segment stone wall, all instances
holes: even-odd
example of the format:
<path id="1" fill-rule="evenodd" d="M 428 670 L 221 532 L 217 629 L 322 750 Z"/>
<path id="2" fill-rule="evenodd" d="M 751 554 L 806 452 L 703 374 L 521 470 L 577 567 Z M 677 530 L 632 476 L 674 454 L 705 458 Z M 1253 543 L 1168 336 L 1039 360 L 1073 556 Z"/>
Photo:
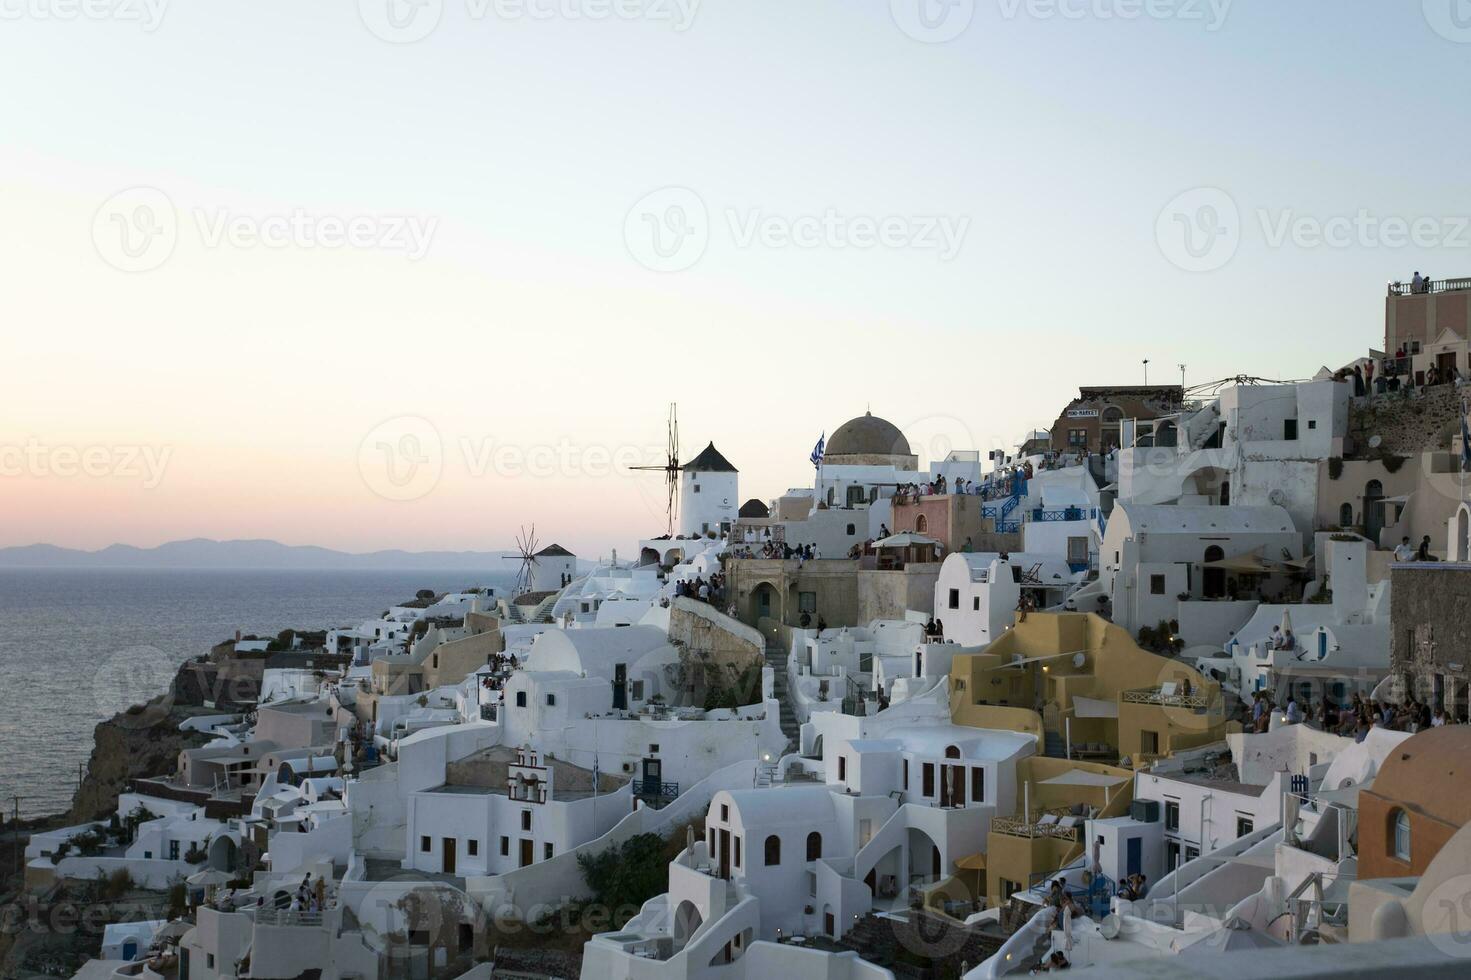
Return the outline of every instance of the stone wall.
<path id="1" fill-rule="evenodd" d="M 680 651 L 682 671 L 687 691 L 706 692 L 712 688 L 736 686 L 744 677 L 755 677 L 756 691 L 741 690 L 742 703 L 752 703 L 760 698 L 759 674 L 749 675 L 753 669 L 758 670 L 765 662 L 765 641 L 757 630 L 720 613 L 708 604 L 680 596 L 674 600 L 670 612 L 669 638 Z"/>
<path id="2" fill-rule="evenodd" d="M 858 575 L 858 620 L 860 624 L 876 619 L 903 620 L 907 610 L 929 614 L 933 613 L 935 584 L 941 567 L 940 563 L 911 563 L 901 570 L 859 570 Z"/>
<path id="3" fill-rule="evenodd" d="M 1422 678 L 1436 674 L 1449 675 L 1462 684 L 1471 676 L 1471 620 L 1464 612 L 1471 607 L 1471 564 L 1437 563 L 1395 566 L 1391 572 L 1391 659 L 1394 672 Z"/>
<path id="4" fill-rule="evenodd" d="M 1443 385 L 1406 393 L 1382 395 L 1350 407 L 1349 435 L 1354 454 L 1364 457 L 1396 455 L 1402 456 L 1417 455 L 1422 451 L 1450 448 L 1452 438 L 1459 432 L 1460 416 L 1459 389 L 1452 385 Z M 1381 437 L 1378 447 L 1370 447 L 1373 436 Z"/>

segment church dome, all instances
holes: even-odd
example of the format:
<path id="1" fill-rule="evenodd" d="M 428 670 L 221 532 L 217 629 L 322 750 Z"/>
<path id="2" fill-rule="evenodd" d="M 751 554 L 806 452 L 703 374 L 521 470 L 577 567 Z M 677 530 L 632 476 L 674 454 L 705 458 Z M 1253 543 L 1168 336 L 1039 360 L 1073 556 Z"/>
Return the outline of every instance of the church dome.
<path id="1" fill-rule="evenodd" d="M 884 419 L 873 416 L 870 412 L 861 417 L 855 418 L 841 425 L 827 442 L 825 449 L 825 456 L 908 456 L 912 454 L 907 439 L 896 426 Z"/>

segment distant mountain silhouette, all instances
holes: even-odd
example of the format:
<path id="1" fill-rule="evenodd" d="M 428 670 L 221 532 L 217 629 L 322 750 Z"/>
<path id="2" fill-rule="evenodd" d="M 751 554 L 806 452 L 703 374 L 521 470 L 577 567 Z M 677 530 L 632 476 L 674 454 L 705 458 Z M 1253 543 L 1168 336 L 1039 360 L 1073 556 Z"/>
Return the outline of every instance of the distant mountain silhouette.
<path id="1" fill-rule="evenodd" d="M 58 568 L 62 567 L 317 570 L 405 569 L 445 570 L 513 573 L 519 569 L 517 551 L 424 551 L 387 550 L 356 554 L 314 546 L 293 546 L 270 540 L 241 540 L 219 541 L 200 538 L 171 542 L 152 548 L 115 544 L 93 552 L 44 544 L 0 548 L 0 568 Z"/>

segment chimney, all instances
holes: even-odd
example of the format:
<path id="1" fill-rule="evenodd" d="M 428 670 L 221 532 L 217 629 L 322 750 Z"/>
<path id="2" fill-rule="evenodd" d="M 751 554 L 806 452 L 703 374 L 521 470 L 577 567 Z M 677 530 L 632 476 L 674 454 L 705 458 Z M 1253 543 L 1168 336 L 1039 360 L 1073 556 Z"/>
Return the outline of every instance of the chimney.
<path id="1" fill-rule="evenodd" d="M 241 640 L 241 630 L 237 628 L 235 632 L 235 643 L 238 644 Z"/>

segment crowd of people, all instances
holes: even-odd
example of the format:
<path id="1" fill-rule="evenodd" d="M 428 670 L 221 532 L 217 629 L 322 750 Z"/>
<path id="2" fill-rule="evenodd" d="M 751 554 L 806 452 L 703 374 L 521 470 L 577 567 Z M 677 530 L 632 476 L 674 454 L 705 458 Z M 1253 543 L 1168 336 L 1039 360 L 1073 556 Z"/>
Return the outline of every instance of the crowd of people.
<path id="1" fill-rule="evenodd" d="M 1356 692 L 1347 706 L 1340 706 L 1326 698 L 1316 702 L 1308 701 L 1305 706 L 1290 695 L 1281 713 L 1287 724 L 1307 723 L 1316 728 L 1363 742 L 1375 727 L 1396 731 L 1416 732 L 1449 724 L 1466 724 L 1468 719 L 1463 712 L 1458 720 L 1442 706 L 1432 709 L 1429 703 L 1410 695 L 1400 704 L 1365 698 Z M 1269 731 L 1272 714 L 1278 709 L 1271 694 L 1264 691 L 1254 692 L 1250 716 L 1250 730 L 1260 733 Z"/>
<path id="2" fill-rule="evenodd" d="M 819 547 L 814 543 L 794 545 L 786 542 L 767 539 L 758 546 L 747 544 L 732 550 L 731 557 L 742 559 L 763 559 L 808 561 L 822 558 Z"/>
<path id="3" fill-rule="evenodd" d="M 713 572 L 708 579 L 698 576 L 692 579 L 680 579 L 675 582 L 674 593 L 675 597 L 686 597 L 720 607 L 724 607 L 725 593 L 725 574 L 720 572 Z"/>
<path id="4" fill-rule="evenodd" d="M 1417 548 L 1411 544 L 1411 539 L 1407 536 L 1403 537 L 1401 543 L 1394 550 L 1394 558 L 1396 562 L 1434 562 L 1439 560 L 1431 551 L 1431 536 L 1425 535 Z"/>

